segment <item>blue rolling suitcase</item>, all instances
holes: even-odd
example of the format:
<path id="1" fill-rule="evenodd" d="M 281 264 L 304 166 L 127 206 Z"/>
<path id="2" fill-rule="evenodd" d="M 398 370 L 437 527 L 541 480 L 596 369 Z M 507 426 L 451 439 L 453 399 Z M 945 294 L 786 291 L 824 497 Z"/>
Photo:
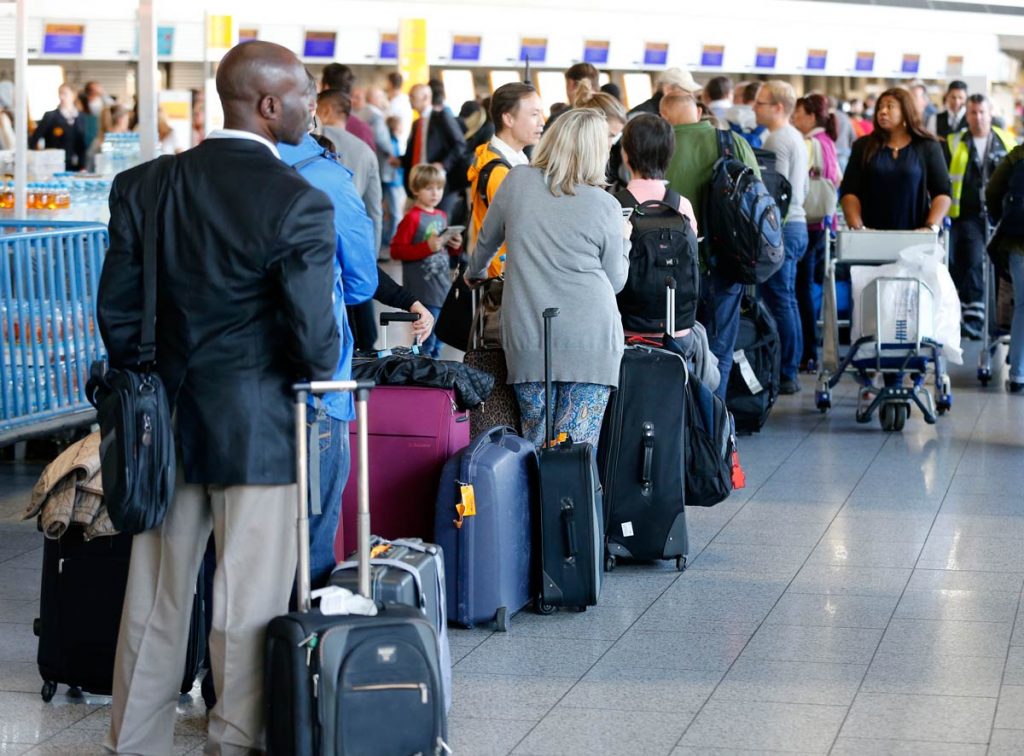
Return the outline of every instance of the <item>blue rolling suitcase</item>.
<path id="1" fill-rule="evenodd" d="M 447 584 L 448 618 L 466 627 L 495 622 L 499 631 L 507 631 L 509 617 L 529 603 L 535 594 L 531 584 L 532 556 L 531 494 L 536 488 L 535 476 L 536 454 L 532 443 L 518 436 L 509 428 L 498 426 L 483 433 L 445 464 L 436 507 L 435 540 L 444 553 Z"/>

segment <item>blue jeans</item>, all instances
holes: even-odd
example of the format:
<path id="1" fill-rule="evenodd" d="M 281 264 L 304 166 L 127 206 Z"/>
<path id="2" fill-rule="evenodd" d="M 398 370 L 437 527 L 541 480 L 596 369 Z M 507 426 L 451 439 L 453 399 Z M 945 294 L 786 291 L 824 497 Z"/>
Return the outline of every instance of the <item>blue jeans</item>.
<path id="1" fill-rule="evenodd" d="M 805 254 L 808 244 L 808 232 L 805 222 L 794 222 L 783 225 L 785 256 L 783 266 L 760 287 L 764 302 L 775 318 L 780 336 L 781 364 L 781 375 L 783 379 L 797 379 L 803 347 L 801 319 L 797 301 L 796 286 L 797 265 Z"/>
<path id="2" fill-rule="evenodd" d="M 726 280 L 714 272 L 704 279 L 704 286 L 708 290 L 711 308 L 706 326 L 710 350 L 717 358 L 721 379 L 715 393 L 725 400 L 733 359 L 733 353 L 740 323 L 740 307 L 743 290 L 742 284 Z"/>
<path id="3" fill-rule="evenodd" d="M 312 492 L 309 518 L 311 570 L 311 585 L 315 588 L 324 586 L 337 562 L 335 556 L 334 545 L 341 512 L 342 495 L 350 470 L 350 458 L 348 422 L 332 418 L 321 410 L 317 412 L 318 421 L 312 419 L 314 410 L 310 407 L 307 427 L 312 427 L 313 422 L 318 422 L 320 461 L 320 491 L 321 515 L 312 514 Z"/>
<path id="4" fill-rule="evenodd" d="M 1024 383 L 1024 255 L 1013 253 L 1008 255 L 1010 275 L 1012 279 L 1014 296 L 1014 308 L 1011 329 L 1011 340 L 1009 352 L 1009 380 L 1018 383 Z"/>
<path id="5" fill-rule="evenodd" d="M 441 342 L 437 338 L 433 330 L 430 335 L 421 346 L 421 352 L 425 355 L 434 358 L 438 358 L 440 354 L 442 346 Z M 441 311 L 441 307 L 437 307 L 429 305 L 424 305 L 434 318 L 435 325 Z"/>
<path id="6" fill-rule="evenodd" d="M 821 274 L 818 269 L 818 265 L 823 265 L 824 253 L 828 231 L 824 229 L 809 230 L 807 252 L 797 266 L 796 284 L 796 295 L 802 327 L 802 350 L 801 363 L 817 360 L 817 348 L 818 332 L 817 328 L 818 308 L 815 303 L 813 288 L 816 282 L 820 283 Z"/>

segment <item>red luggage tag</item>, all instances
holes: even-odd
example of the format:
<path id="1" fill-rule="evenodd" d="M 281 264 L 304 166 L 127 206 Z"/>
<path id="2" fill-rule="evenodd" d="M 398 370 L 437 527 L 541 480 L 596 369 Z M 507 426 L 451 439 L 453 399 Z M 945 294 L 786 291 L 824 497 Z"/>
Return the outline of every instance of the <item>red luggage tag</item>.
<path id="1" fill-rule="evenodd" d="M 746 478 L 740 462 L 738 451 L 734 449 L 732 453 L 731 466 L 731 478 L 733 489 L 738 490 L 745 488 L 746 484 Z"/>

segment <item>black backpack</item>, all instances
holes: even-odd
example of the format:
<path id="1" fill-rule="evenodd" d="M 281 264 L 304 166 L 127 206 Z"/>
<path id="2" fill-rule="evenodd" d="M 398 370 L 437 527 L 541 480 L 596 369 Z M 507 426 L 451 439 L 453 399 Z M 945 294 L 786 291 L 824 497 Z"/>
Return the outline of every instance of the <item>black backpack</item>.
<path id="1" fill-rule="evenodd" d="M 774 319 L 764 303 L 749 295 L 744 295 L 741 301 L 739 330 L 734 347 L 734 361 L 727 380 L 727 405 L 734 418 L 736 431 L 748 433 L 759 431 L 766 421 L 779 393 L 781 378 L 781 350 L 778 330 Z"/>
<path id="2" fill-rule="evenodd" d="M 999 221 L 998 230 L 1000 234 L 1016 238 L 1024 238 L 1024 160 L 1018 160 L 1011 168 L 1006 192 L 1003 199 L 1002 206 L 991 213 Z"/>
<path id="3" fill-rule="evenodd" d="M 712 506 L 728 498 L 733 489 L 733 465 L 738 464 L 732 417 L 724 401 L 692 374 L 685 388 L 687 408 L 687 430 L 685 442 L 686 480 L 686 506 Z"/>
<path id="4" fill-rule="evenodd" d="M 614 195 L 624 208 L 635 208 L 630 220 L 633 225 L 629 269 L 626 283 L 617 299 L 624 329 L 644 333 L 664 332 L 665 328 L 665 278 L 672 277 L 676 284 L 675 324 L 678 329 L 692 328 L 696 319 L 700 274 L 696 236 L 688 219 L 678 211 L 680 195 L 671 189 L 667 189 L 663 200 L 639 203 L 627 189 Z"/>
<path id="5" fill-rule="evenodd" d="M 502 157 L 498 157 L 491 160 L 480 169 L 477 180 L 477 192 L 485 207 L 489 207 L 489 202 L 487 194 L 487 189 L 490 178 L 495 168 L 501 165 L 510 170 L 512 166 Z"/>
<path id="6" fill-rule="evenodd" d="M 776 202 L 782 220 L 787 216 L 792 196 L 792 186 L 786 177 L 776 170 L 776 156 L 774 152 L 756 147 L 753 152 L 765 186 Z"/>
<path id="7" fill-rule="evenodd" d="M 716 129 L 719 157 L 712 169 L 712 175 L 705 199 L 706 237 L 710 245 L 710 260 L 716 271 L 726 279 L 749 285 L 763 282 L 780 269 L 784 260 L 782 220 L 777 204 L 765 185 L 750 167 L 733 155 L 733 132 Z"/>

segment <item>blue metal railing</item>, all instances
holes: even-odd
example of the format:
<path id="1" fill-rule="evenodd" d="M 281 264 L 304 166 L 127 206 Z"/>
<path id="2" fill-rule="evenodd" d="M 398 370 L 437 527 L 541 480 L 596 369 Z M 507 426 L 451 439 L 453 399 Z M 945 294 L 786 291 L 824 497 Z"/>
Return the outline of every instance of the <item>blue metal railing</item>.
<path id="1" fill-rule="evenodd" d="M 103 259 L 109 241 L 106 225 L 91 223 L 30 221 L 1 221 L 0 226 L 0 386 L 0 441 L 11 434 L 90 410 L 85 391 L 91 362 L 107 356 L 96 325 L 96 298 Z"/>

